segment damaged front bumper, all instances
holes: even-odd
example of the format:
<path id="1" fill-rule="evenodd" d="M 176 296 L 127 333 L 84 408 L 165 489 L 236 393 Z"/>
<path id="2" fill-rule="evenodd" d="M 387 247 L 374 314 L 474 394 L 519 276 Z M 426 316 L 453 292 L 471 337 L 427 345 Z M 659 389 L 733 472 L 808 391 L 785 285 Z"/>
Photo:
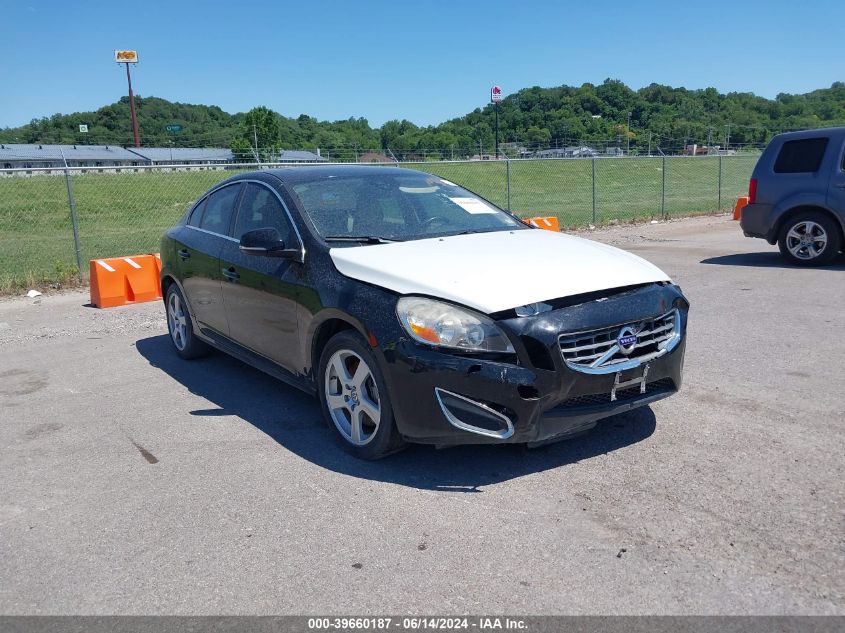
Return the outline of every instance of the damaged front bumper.
<path id="1" fill-rule="evenodd" d="M 669 284 L 654 284 L 558 308 L 532 317 L 505 316 L 496 322 L 510 337 L 517 354 L 512 357 L 484 357 L 425 347 L 403 337 L 384 355 L 398 430 L 409 441 L 443 445 L 477 443 L 519 443 L 536 444 L 562 439 L 591 428 L 598 420 L 668 397 L 680 389 L 685 349 L 688 303 L 676 286 Z M 638 356 L 622 357 L 600 367 L 571 361 L 571 355 L 561 353 L 562 338 L 576 332 L 619 331 L 630 324 L 647 324 L 668 313 L 677 314 L 673 339 L 659 350 L 656 344 Z M 599 339 L 599 343 L 589 343 L 601 351 L 608 347 Z"/>

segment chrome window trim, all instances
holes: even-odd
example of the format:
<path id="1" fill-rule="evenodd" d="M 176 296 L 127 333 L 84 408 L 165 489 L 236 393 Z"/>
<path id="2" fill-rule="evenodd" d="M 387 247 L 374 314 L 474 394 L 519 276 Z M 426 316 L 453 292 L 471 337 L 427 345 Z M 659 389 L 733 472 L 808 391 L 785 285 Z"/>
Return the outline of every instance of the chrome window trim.
<path id="1" fill-rule="evenodd" d="M 448 422 L 457 428 L 463 430 L 485 436 L 503 440 L 511 437 L 514 433 L 514 427 L 510 418 L 486 405 L 456 393 L 437 387 L 435 389 L 435 396 L 442 411 Z M 441 398 L 441 394 L 446 394 L 469 403 L 484 410 L 494 416 L 504 421 L 507 427 L 505 431 L 501 432 L 493 431 L 465 423 L 451 413 Z"/>
<path id="2" fill-rule="evenodd" d="M 224 235 L 204 229 L 190 225 L 186 225 L 186 228 L 201 232 L 213 236 L 218 237 L 237 243 L 240 241 L 228 236 Z"/>
<path id="3" fill-rule="evenodd" d="M 559 348 L 561 355 L 567 368 L 582 373 L 593 375 L 611 374 L 639 367 L 665 355 L 673 351 L 680 342 L 683 329 L 683 315 L 679 309 L 676 308 L 654 318 L 656 320 L 674 312 L 675 325 L 672 337 L 666 340 L 666 345 L 653 353 L 625 361 L 603 366 L 586 366 L 572 363 L 563 356 L 563 350 Z M 595 361 L 592 365 L 597 365 L 605 358 L 610 358 L 620 349 L 615 344 L 605 355 Z M 587 333 L 598 330 L 583 330 L 579 332 L 563 333 L 558 336 L 558 346 L 561 338 Z M 614 326 L 609 326 L 605 328 L 599 328 L 599 330 L 607 330 L 627 325 L 631 322 L 627 322 Z"/>

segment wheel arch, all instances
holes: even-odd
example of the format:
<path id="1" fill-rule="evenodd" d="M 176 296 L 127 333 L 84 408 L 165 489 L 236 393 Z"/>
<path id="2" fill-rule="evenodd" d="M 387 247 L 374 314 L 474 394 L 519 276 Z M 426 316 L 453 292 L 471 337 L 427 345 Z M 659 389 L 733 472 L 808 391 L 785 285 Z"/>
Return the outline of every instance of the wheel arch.
<path id="1" fill-rule="evenodd" d="M 162 300 L 166 303 L 167 293 L 170 287 L 175 285 L 181 294 L 188 308 L 189 317 L 193 325 L 195 333 L 199 331 L 199 325 L 195 318 L 193 308 L 183 286 L 177 278 L 172 273 L 166 272 L 161 275 L 160 283 L 161 287 Z M 200 334 L 199 338 L 204 339 Z"/>
<path id="2" fill-rule="evenodd" d="M 842 221 L 837 215 L 828 208 L 812 204 L 802 204 L 790 208 L 779 216 L 773 234 L 775 241 L 780 237 L 781 232 L 786 224 L 792 219 L 800 214 L 809 212 L 818 213 L 826 217 L 831 220 L 838 231 L 838 235 L 840 239 L 840 244 L 845 243 L 845 228 Z"/>
<path id="3" fill-rule="evenodd" d="M 323 350 L 331 338 L 340 332 L 349 330 L 359 333 L 366 341 L 368 337 L 366 328 L 356 319 L 345 313 L 335 310 L 330 310 L 314 321 L 309 331 L 308 342 L 308 354 L 307 359 L 311 365 L 306 369 L 316 379 L 315 373 Z"/>
<path id="4" fill-rule="evenodd" d="M 173 276 L 169 274 L 166 274 L 161 276 L 160 283 L 160 287 L 162 299 L 166 297 L 169 287 L 175 283 L 177 283 L 177 287 L 179 287 L 178 284 Z"/>

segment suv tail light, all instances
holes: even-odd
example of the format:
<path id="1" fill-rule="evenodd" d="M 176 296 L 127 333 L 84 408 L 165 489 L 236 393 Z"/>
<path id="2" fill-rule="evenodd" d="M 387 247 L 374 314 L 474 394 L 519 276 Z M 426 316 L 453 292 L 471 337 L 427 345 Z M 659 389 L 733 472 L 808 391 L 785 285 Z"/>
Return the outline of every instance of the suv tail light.
<path id="1" fill-rule="evenodd" d="M 751 178 L 749 184 L 748 196 L 749 200 L 749 204 L 754 204 L 756 200 L 757 188 L 757 182 L 758 182 L 756 178 Z"/>

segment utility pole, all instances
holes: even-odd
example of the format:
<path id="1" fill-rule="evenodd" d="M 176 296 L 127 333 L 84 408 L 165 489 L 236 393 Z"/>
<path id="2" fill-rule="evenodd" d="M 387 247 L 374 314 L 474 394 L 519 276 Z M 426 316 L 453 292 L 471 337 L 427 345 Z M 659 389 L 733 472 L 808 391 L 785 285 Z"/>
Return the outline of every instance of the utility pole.
<path id="1" fill-rule="evenodd" d="M 252 124 L 254 136 L 254 153 L 256 162 L 260 163 L 260 159 L 258 151 L 257 132 L 255 123 Z"/>
<path id="2" fill-rule="evenodd" d="M 652 134 L 651 130 L 650 132 L 649 130 L 648 152 L 648 156 L 651 156 L 652 135 Z"/>
<path id="3" fill-rule="evenodd" d="M 632 113 L 629 111 L 627 114 L 627 147 L 626 154 L 630 156 L 630 139 L 631 135 L 630 126 Z"/>
<path id="4" fill-rule="evenodd" d="M 731 124 L 729 123 L 727 124 L 726 125 L 726 136 L 725 149 L 726 153 L 729 148 L 730 136 L 730 130 Z"/>
<path id="5" fill-rule="evenodd" d="M 115 61 L 120 64 L 121 63 L 125 64 L 127 77 L 130 106 L 131 122 L 133 131 L 134 145 L 136 148 L 140 147 L 140 143 L 138 126 L 136 114 L 134 95 L 131 82 L 130 63 L 138 63 L 138 58 L 137 51 L 119 51 L 115 50 Z"/>

